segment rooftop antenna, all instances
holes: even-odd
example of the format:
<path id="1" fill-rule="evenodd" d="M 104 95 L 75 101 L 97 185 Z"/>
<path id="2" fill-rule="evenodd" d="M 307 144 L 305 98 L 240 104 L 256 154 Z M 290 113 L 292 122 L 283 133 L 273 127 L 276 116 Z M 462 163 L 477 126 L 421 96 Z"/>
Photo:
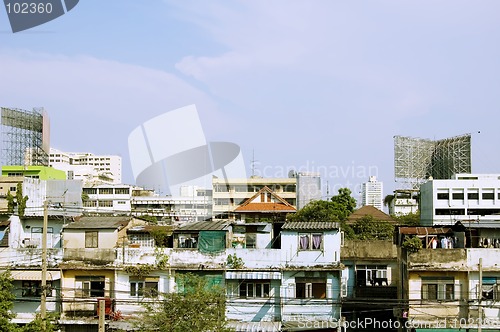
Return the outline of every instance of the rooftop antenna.
<path id="1" fill-rule="evenodd" d="M 256 162 L 255 157 L 254 150 L 252 150 L 252 154 L 251 169 L 251 176 L 254 177 L 255 175 L 255 166 Z"/>

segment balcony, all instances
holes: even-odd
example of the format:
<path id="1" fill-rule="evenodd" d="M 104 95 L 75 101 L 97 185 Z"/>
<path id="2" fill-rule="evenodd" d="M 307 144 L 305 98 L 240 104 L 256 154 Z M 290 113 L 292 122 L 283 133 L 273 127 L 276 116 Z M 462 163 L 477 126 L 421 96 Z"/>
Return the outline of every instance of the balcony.
<path id="1" fill-rule="evenodd" d="M 77 263 L 81 263 L 85 265 L 99 265 L 99 266 L 111 264 L 117 259 L 116 249 L 109 249 L 87 248 L 69 248 L 64 250 L 63 262 L 69 263 L 67 262 Z"/>
<path id="2" fill-rule="evenodd" d="M 467 256 L 467 249 L 422 249 L 417 252 L 409 254 L 407 261 L 409 270 L 437 270 L 466 271 L 468 267 Z"/>

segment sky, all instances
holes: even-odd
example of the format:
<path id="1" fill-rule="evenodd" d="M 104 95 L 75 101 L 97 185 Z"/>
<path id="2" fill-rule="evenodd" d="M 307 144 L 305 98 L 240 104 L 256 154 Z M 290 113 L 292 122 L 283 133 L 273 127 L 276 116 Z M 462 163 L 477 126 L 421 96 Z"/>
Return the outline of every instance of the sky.
<path id="1" fill-rule="evenodd" d="M 499 130 L 500 92 L 500 2 L 493 0 L 466 1 L 458 0 L 376 0 L 370 1 L 348 0 L 176 0 L 81 0 L 75 8 L 55 20 L 25 31 L 12 34 L 5 8 L 0 8 L 0 106 L 27 109 L 42 107 L 48 112 L 51 124 L 51 146 L 64 151 L 86 151 L 98 154 L 117 154 L 123 158 L 123 183 L 134 184 L 127 145 L 129 135 L 137 126 L 166 112 L 192 104 L 196 105 L 207 141 L 232 142 L 240 146 L 248 173 L 268 177 L 286 177 L 289 170 L 321 172 L 325 196 L 336 194 L 339 187 L 349 187 L 359 201 L 360 184 L 372 175 L 384 183 L 384 196 L 402 186 L 394 181 L 394 135 L 439 139 L 470 133 L 472 137 L 472 171 L 476 173 L 500 173 Z"/>

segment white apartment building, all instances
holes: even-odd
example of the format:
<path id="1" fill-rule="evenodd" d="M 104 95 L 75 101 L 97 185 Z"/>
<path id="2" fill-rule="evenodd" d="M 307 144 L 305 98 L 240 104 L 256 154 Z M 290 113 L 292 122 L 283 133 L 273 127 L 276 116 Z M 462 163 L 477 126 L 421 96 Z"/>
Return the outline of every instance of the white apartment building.
<path id="1" fill-rule="evenodd" d="M 370 205 L 375 207 L 380 210 L 384 209 L 383 208 L 383 182 L 377 181 L 376 176 L 370 176 L 369 181 L 362 184 L 362 206 Z"/>
<path id="2" fill-rule="evenodd" d="M 86 152 L 65 152 L 51 148 L 49 156 L 49 165 L 56 169 L 65 171 L 68 179 L 81 180 L 86 184 L 100 184 L 98 183 L 119 184 L 122 182 L 122 161 L 120 156 L 114 155 L 96 155 Z"/>
<path id="3" fill-rule="evenodd" d="M 467 227 L 482 228 L 498 228 L 500 225 L 500 174 L 457 174 L 451 179 L 432 179 L 421 185 L 420 189 L 421 199 L 421 224 L 425 226 L 438 225 L 452 225 L 459 221 Z"/>
<path id="4" fill-rule="evenodd" d="M 393 198 L 389 204 L 388 208 L 390 215 L 400 216 L 407 215 L 411 213 L 417 213 L 418 211 L 419 204 L 418 200 L 419 190 L 415 189 L 399 189 L 394 191 Z"/>

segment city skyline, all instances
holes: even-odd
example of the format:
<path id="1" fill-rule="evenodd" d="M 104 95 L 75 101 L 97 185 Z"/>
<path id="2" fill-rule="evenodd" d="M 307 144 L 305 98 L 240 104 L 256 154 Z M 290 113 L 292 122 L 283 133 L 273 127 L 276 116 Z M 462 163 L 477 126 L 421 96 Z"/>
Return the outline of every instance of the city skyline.
<path id="1" fill-rule="evenodd" d="M 108 1 L 104 3 L 83 2 L 58 19 L 24 32 L 10 33 L 6 12 L 0 9 L 0 106 L 27 109 L 44 106 L 51 120 L 51 146 L 64 151 L 89 151 L 96 154 L 117 154 L 123 158 L 123 183 L 134 183 L 127 148 L 127 138 L 132 130 L 149 119 L 180 107 L 196 104 L 208 141 L 228 141 L 240 145 L 248 174 L 259 173 L 264 176 L 287 176 L 289 170 L 322 172 L 323 187 L 328 183 L 330 197 L 341 186 L 351 187 L 355 199 L 360 200 L 358 189 L 372 175 L 384 183 L 385 195 L 395 190 L 393 137 L 399 135 L 432 139 L 439 139 L 472 133 L 472 173 L 498 173 L 499 158 L 493 153 L 500 135 L 494 126 L 500 99 L 495 92 L 500 84 L 497 40 L 500 24 L 494 15 L 500 6 L 492 0 L 478 4 L 446 1 L 438 3 L 428 1 L 402 3 L 387 1 L 364 3 L 316 1 L 312 2 L 196 2 L 155 1 L 145 4 L 129 1 Z"/>

